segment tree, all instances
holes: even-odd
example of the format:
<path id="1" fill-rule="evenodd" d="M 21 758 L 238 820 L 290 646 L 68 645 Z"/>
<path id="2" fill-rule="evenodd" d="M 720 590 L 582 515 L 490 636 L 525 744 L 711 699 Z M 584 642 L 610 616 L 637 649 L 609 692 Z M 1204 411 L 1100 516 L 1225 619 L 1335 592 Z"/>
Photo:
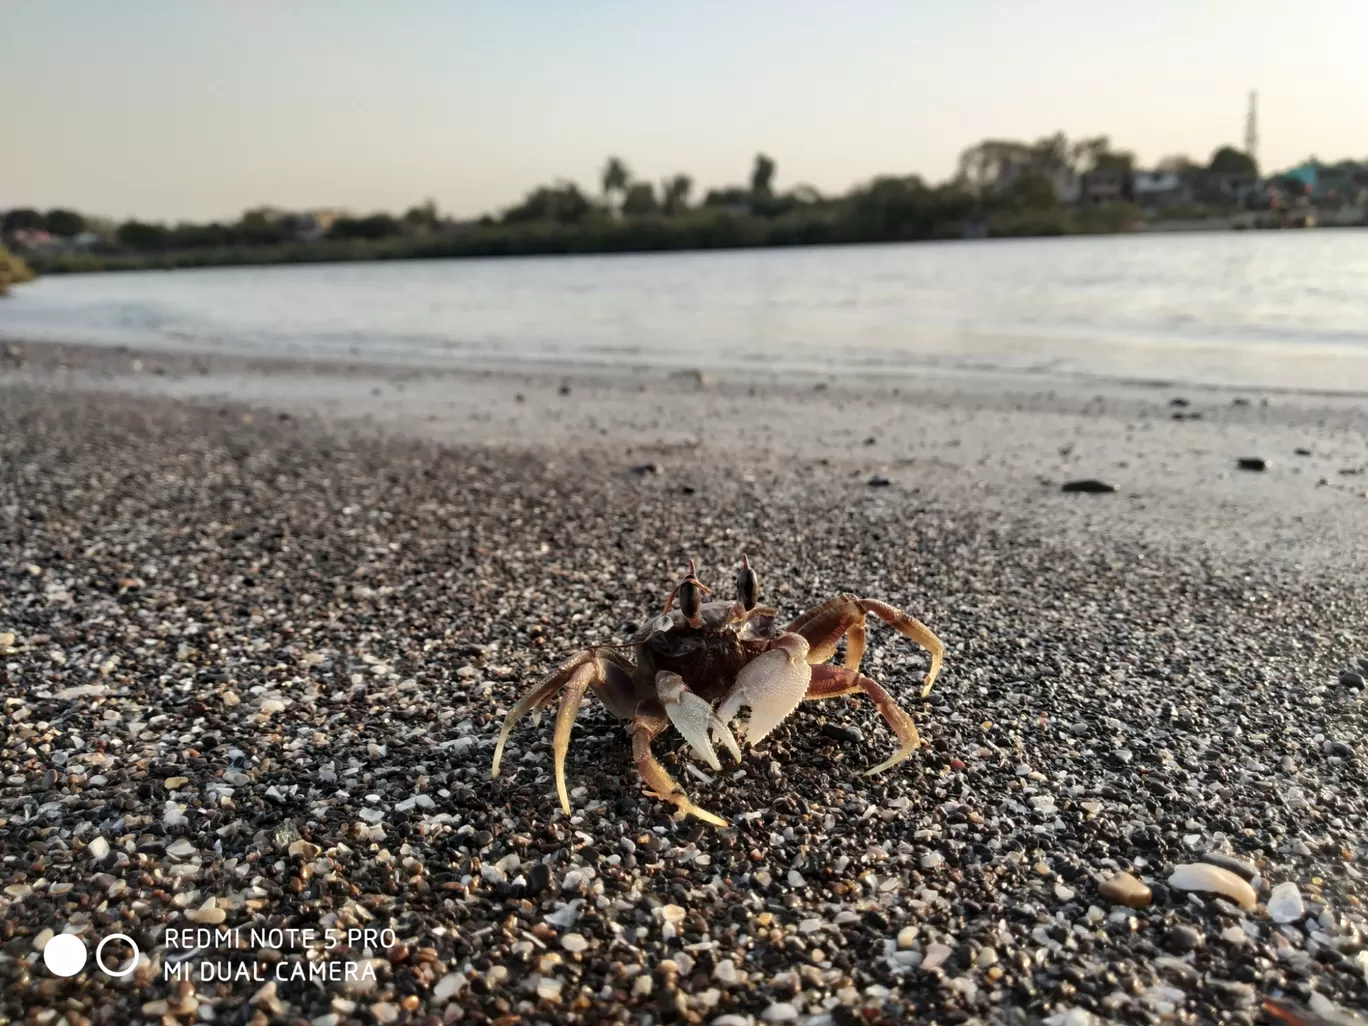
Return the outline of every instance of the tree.
<path id="1" fill-rule="evenodd" d="M 1169 172 L 1187 175 L 1201 167 L 1194 161 L 1185 155 L 1172 155 L 1162 158 L 1156 165 L 1157 169 L 1164 172 Z"/>
<path id="2" fill-rule="evenodd" d="M 342 239 L 355 238 L 377 240 L 400 234 L 400 222 L 389 214 L 378 213 L 362 218 L 339 218 L 333 225 L 329 233 L 331 237 Z"/>
<path id="3" fill-rule="evenodd" d="M 0 228 L 6 234 L 24 230 L 43 230 L 45 223 L 44 217 L 39 211 L 28 208 L 16 208 L 7 212 Z"/>
<path id="4" fill-rule="evenodd" d="M 621 206 L 622 214 L 629 216 L 640 216 L 655 213 L 659 209 L 652 184 L 648 182 L 637 182 L 629 185 L 625 193 Z"/>
<path id="5" fill-rule="evenodd" d="M 764 197 L 769 196 L 772 190 L 772 185 L 776 169 L 776 164 L 772 159 L 761 152 L 756 155 L 751 176 L 751 190 L 754 195 Z"/>
<path id="6" fill-rule="evenodd" d="M 631 172 L 623 160 L 617 157 L 610 157 L 605 164 L 601 174 L 602 189 L 605 200 L 611 207 L 614 195 L 624 196 L 631 181 Z"/>
<path id="7" fill-rule="evenodd" d="M 155 250 L 163 247 L 167 237 L 167 230 L 162 226 L 133 220 L 124 223 L 118 228 L 117 239 L 123 245 L 136 250 Z"/>
<path id="8" fill-rule="evenodd" d="M 76 236 L 85 230 L 86 224 L 84 217 L 77 212 L 61 209 L 53 209 L 48 212 L 45 218 L 45 226 L 47 231 L 54 235 L 68 238 Z"/>
<path id="9" fill-rule="evenodd" d="M 688 207 L 688 200 L 692 187 L 692 179 L 686 174 L 681 173 L 666 179 L 662 182 L 662 204 L 665 213 L 671 215 L 682 213 Z"/>
<path id="10" fill-rule="evenodd" d="M 1247 154 L 1228 146 L 1222 146 L 1214 152 L 1208 167 L 1211 172 L 1216 173 L 1257 174 L 1257 166 L 1252 158 Z"/>
<path id="11" fill-rule="evenodd" d="M 405 213 L 403 221 L 412 227 L 430 230 L 437 228 L 440 218 L 436 204 L 432 199 L 427 199 L 424 203 L 414 206 Z"/>
<path id="12" fill-rule="evenodd" d="M 573 182 L 559 182 L 551 186 L 541 186 L 529 193 L 521 203 L 505 212 L 501 220 L 507 223 L 546 221 L 565 223 L 574 223 L 585 219 L 594 209 L 593 205 Z"/>

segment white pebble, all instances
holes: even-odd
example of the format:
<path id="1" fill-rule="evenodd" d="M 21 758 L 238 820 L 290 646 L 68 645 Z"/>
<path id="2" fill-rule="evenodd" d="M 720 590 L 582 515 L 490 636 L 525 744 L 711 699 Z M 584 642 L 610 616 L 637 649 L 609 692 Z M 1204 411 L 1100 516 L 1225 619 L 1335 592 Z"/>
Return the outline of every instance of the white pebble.
<path id="1" fill-rule="evenodd" d="M 561 944 L 564 949 L 570 952 L 575 953 L 583 952 L 588 948 L 589 944 L 587 940 L 582 934 L 575 932 L 571 932 L 566 934 L 561 940 Z"/>
<path id="2" fill-rule="evenodd" d="M 1291 881 L 1278 884 L 1273 890 L 1267 902 L 1267 910 L 1274 922 L 1286 924 L 1297 921 L 1305 915 L 1305 908 L 1297 885 Z"/>
<path id="3" fill-rule="evenodd" d="M 795 1006 L 788 1002 L 774 1002 L 761 1013 L 761 1018 L 767 1022 L 788 1022 L 795 1021 L 798 1017 L 798 1012 Z"/>
<path id="4" fill-rule="evenodd" d="M 1169 886 L 1178 890 L 1220 895 L 1228 898 L 1249 912 L 1257 906 L 1257 896 L 1250 884 L 1230 871 L 1204 863 L 1177 865 L 1168 881 Z"/>
<path id="5" fill-rule="evenodd" d="M 104 859 L 109 853 L 110 849 L 108 841 L 102 836 L 96 836 L 90 843 L 87 849 L 91 857 L 96 860 Z"/>
<path id="6" fill-rule="evenodd" d="M 900 930 L 896 939 L 897 947 L 903 950 L 910 949 L 915 945 L 918 934 L 918 928 L 914 926 L 907 926 Z"/>
<path id="7" fill-rule="evenodd" d="M 448 973 L 439 980 L 433 989 L 433 995 L 439 1000 L 445 1000 L 453 996 L 465 987 L 467 983 L 466 977 L 460 973 Z"/>
<path id="8" fill-rule="evenodd" d="M 921 857 L 920 862 L 920 867 L 927 870 L 934 869 L 943 864 L 945 858 L 938 852 L 932 852 Z"/>
<path id="9" fill-rule="evenodd" d="M 679 923 L 685 918 L 686 910 L 680 906 L 672 904 L 668 904 L 662 907 L 661 912 L 663 918 L 666 922 L 673 923 Z"/>
<path id="10" fill-rule="evenodd" d="M 943 944 L 933 943 L 927 947 L 925 956 L 922 963 L 923 968 L 929 970 L 937 968 L 944 964 L 953 952 L 951 948 Z"/>

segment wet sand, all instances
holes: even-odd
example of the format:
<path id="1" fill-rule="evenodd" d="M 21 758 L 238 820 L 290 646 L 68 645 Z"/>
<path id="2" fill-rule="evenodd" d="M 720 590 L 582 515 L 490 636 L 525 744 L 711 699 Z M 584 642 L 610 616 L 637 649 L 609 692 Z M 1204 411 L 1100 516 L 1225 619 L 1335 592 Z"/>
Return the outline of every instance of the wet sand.
<path id="1" fill-rule="evenodd" d="M 1365 849 L 1364 587 L 1368 411 L 1349 398 L 957 378 L 920 381 L 915 390 L 757 379 L 425 374 L 32 345 L 0 370 L 0 654 L 7 719 L 0 792 L 3 1012 L 17 1021 L 120 1022 L 213 1014 L 216 1021 L 425 1022 L 1035 1021 L 1075 1009 L 1116 1021 L 1255 1021 L 1266 996 L 1324 1010 L 1368 1002 L 1359 853 Z M 884 599 L 920 617 L 947 643 L 946 668 L 927 702 L 917 700 L 926 654 L 875 626 L 865 666 L 915 716 L 927 745 L 893 772 L 863 776 L 894 744 L 870 702 L 850 699 L 804 706 L 738 766 L 706 771 L 668 734 L 656 751 L 698 803 L 732 821 L 727 831 L 679 820 L 635 780 L 626 736 L 600 705 L 585 704 L 567 766 L 574 815 L 561 814 L 550 778 L 550 723 L 515 730 L 500 780 L 487 777 L 497 725 L 527 684 L 578 647 L 617 639 L 661 602 L 690 556 L 706 582 L 725 589 L 742 550 L 760 567 L 766 597 L 791 615 L 841 590 Z M 265 968 L 263 979 L 217 984 L 167 981 L 165 929 L 195 926 L 394 930 L 328 953 L 375 976 L 313 985 L 290 978 L 306 950 L 210 947 L 193 960 Z M 134 937 L 148 960 L 126 979 L 52 977 L 37 951 L 63 928 L 94 942 L 116 930 Z M 1207 856 L 1254 877 L 1258 907 L 1169 887 L 1174 867 Z M 1151 888 L 1144 908 L 1113 905 L 1102 885 L 1124 869 Z M 1080 477 L 1115 483 L 1111 494 L 1062 494 L 1059 485 Z M 1262 473 L 1235 468 L 1251 455 L 1270 461 Z"/>

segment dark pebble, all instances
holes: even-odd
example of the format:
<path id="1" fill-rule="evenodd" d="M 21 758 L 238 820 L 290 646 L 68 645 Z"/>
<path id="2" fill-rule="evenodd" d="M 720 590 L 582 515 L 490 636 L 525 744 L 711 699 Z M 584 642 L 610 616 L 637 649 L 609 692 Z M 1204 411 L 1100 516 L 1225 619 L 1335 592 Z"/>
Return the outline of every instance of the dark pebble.
<path id="1" fill-rule="evenodd" d="M 545 863 L 537 862 L 527 874 L 525 892 L 527 896 L 536 896 L 546 889 L 550 882 L 551 876 L 550 868 Z"/>
<path id="2" fill-rule="evenodd" d="M 1362 674 L 1352 671 L 1343 671 L 1338 679 L 1341 686 L 1356 688 L 1362 689 L 1365 685 L 1365 679 Z"/>
<path id="3" fill-rule="evenodd" d="M 663 469 L 660 464 L 652 462 L 643 464 L 635 465 L 630 468 L 630 473 L 640 476 L 655 475 L 663 473 Z"/>
<path id="4" fill-rule="evenodd" d="M 871 487 L 885 487 L 891 485 L 890 479 L 881 475 L 875 475 L 868 480 L 867 484 Z"/>
<path id="5" fill-rule="evenodd" d="M 1307 448 L 1299 447 L 1294 450 L 1295 455 L 1304 457 L 1312 455 L 1312 450 Z"/>
<path id="6" fill-rule="evenodd" d="M 1061 487 L 1061 491 L 1067 493 L 1090 493 L 1094 494 L 1113 493 L 1118 490 L 1115 485 L 1096 479 L 1080 479 L 1064 483 Z"/>
<path id="7" fill-rule="evenodd" d="M 1267 469 L 1269 463 L 1264 458 L 1254 457 L 1245 457 L 1237 460 L 1237 467 L 1242 470 L 1251 471 L 1263 471 Z"/>
<path id="8" fill-rule="evenodd" d="M 820 732 L 825 736 L 841 742 L 852 743 L 860 743 L 865 739 L 862 731 L 857 728 L 836 724 L 827 723 L 822 725 Z"/>
<path id="9" fill-rule="evenodd" d="M 1198 930 L 1184 924 L 1179 924 L 1170 928 L 1166 937 L 1166 943 L 1171 950 L 1180 953 L 1184 953 L 1195 950 L 1203 945 L 1203 936 Z"/>

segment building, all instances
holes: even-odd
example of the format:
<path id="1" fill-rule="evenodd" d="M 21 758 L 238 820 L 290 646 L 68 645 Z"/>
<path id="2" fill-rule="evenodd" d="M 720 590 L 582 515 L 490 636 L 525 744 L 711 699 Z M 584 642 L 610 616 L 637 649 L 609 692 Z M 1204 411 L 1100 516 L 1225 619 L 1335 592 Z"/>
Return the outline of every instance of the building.
<path id="1" fill-rule="evenodd" d="M 1114 202 L 1128 201 L 1131 197 L 1130 192 L 1130 172 L 1120 168 L 1095 169 L 1082 175 L 1079 201 L 1085 205 L 1097 205 Z"/>
<path id="2" fill-rule="evenodd" d="M 1184 175 L 1176 171 L 1134 172 L 1131 185 L 1134 202 L 1150 212 L 1159 210 L 1192 205 L 1194 201 L 1194 191 Z"/>

